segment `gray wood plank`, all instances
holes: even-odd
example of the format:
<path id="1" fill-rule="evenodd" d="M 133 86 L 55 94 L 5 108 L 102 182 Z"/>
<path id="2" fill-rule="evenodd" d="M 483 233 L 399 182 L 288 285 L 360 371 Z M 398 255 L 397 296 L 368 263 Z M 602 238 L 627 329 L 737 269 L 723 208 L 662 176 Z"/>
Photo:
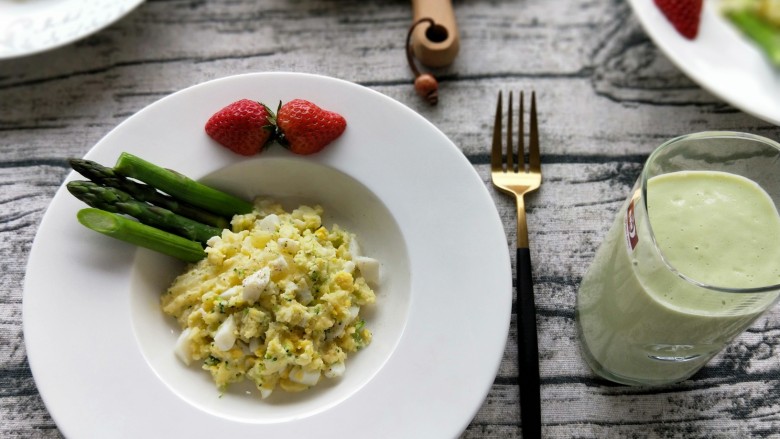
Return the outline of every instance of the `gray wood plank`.
<path id="1" fill-rule="evenodd" d="M 690 381 L 658 389 L 630 388 L 597 380 L 580 358 L 573 311 L 579 281 L 649 152 L 663 141 L 680 134 L 711 129 L 739 130 L 779 138 L 780 129 L 730 107 L 682 75 L 648 39 L 625 1 L 465 0 L 455 2 L 462 40 L 461 52 L 453 65 L 436 72 L 441 82 L 441 105 L 430 108 L 413 94 L 411 73 L 405 64 L 403 42 L 411 17 L 408 1 L 248 0 L 218 1 L 148 1 L 118 23 L 84 40 L 44 54 L 0 62 L 0 346 L 0 437 L 61 437 L 37 392 L 27 361 L 23 342 L 21 305 L 26 260 L 40 219 L 67 172 L 65 157 L 82 155 L 121 121 L 160 98 L 191 85 L 222 76 L 259 71 L 297 71 L 324 74 L 357 82 L 402 102 L 439 127 L 470 160 L 493 197 L 507 233 L 507 250 L 514 256 L 514 204 L 493 189 L 489 182 L 487 149 L 497 91 L 537 90 L 539 100 L 545 184 L 527 199 L 539 321 L 544 427 L 546 437 L 581 437 L 771 437 L 780 435 L 779 391 L 780 310 L 773 308 Z M 504 354 L 494 386 L 462 438 L 522 438 L 516 381 L 517 372 L 516 329 L 513 318 Z"/>

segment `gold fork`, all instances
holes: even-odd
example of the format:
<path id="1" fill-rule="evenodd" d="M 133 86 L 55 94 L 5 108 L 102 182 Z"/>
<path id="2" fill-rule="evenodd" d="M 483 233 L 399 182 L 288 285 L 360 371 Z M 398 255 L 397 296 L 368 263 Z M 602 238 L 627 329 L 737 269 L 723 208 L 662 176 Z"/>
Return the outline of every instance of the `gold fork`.
<path id="1" fill-rule="evenodd" d="M 499 91 L 494 127 L 491 157 L 491 172 L 493 185 L 503 192 L 516 197 L 517 211 L 517 255 L 516 264 L 517 314 L 519 371 L 518 382 L 520 390 L 521 420 L 524 438 L 541 438 L 540 386 L 536 321 L 528 236 L 524 199 L 524 195 L 539 188 L 541 181 L 541 170 L 535 92 L 531 93 L 531 103 L 528 142 L 528 162 L 526 167 L 524 139 L 524 94 L 520 91 L 519 102 L 518 135 L 517 152 L 514 147 L 512 136 L 512 92 L 509 93 L 506 139 L 506 154 L 502 146 L 502 95 Z"/>

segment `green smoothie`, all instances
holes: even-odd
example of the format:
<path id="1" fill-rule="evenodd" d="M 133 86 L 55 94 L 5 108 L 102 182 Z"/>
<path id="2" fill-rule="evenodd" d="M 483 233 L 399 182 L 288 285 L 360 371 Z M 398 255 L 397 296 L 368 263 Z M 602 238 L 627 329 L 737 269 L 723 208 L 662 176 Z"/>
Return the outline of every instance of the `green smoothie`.
<path id="1" fill-rule="evenodd" d="M 689 377 L 773 303 L 779 292 L 746 293 L 722 292 L 696 285 L 701 284 L 727 289 L 757 288 L 780 284 L 780 215 L 768 194 L 751 180 L 734 174 L 710 171 L 681 171 L 652 177 L 647 184 L 647 207 L 643 202 L 638 191 L 622 210 L 581 284 L 578 295 L 577 316 L 585 358 L 596 372 L 612 380 L 628 384 L 662 384 L 676 382 Z M 662 252 L 657 251 L 653 238 Z M 652 228 L 647 223 L 648 214 Z"/>

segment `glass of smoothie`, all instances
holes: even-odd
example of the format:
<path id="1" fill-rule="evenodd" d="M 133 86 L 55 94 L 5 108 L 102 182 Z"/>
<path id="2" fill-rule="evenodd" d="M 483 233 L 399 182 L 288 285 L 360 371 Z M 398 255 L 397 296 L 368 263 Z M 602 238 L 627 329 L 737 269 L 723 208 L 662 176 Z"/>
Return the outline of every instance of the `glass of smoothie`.
<path id="1" fill-rule="evenodd" d="M 686 380 L 776 302 L 780 291 L 780 144 L 760 136 L 731 132 L 704 132 L 675 138 L 665 143 L 652 153 L 581 283 L 577 297 L 576 315 L 583 357 L 598 375 L 615 382 L 631 385 L 663 385 Z"/>

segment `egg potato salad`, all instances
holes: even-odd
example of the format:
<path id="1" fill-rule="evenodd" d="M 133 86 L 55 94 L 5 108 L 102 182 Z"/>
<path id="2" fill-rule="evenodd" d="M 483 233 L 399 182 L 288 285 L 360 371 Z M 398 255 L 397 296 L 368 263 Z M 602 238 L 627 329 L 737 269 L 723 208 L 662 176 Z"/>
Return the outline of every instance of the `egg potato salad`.
<path id="1" fill-rule="evenodd" d="M 254 382 L 264 399 L 278 387 L 288 391 L 300 391 L 317 384 L 323 375 L 330 378 L 344 374 L 347 355 L 369 345 L 372 336 L 360 314 L 361 307 L 375 302 L 374 288 L 379 280 L 379 262 L 361 255 L 355 236 L 335 225 L 329 231 L 322 223 L 322 208 L 302 205 L 290 213 L 271 201 L 258 200 L 252 213 L 233 217 L 230 228 L 207 241 L 206 258 L 192 265 L 174 281 L 161 298 L 162 310 L 176 319 L 183 330 L 175 346 L 175 354 L 186 364 L 199 361 L 211 374 L 218 388 L 224 390 L 229 384 L 248 379 Z"/>

